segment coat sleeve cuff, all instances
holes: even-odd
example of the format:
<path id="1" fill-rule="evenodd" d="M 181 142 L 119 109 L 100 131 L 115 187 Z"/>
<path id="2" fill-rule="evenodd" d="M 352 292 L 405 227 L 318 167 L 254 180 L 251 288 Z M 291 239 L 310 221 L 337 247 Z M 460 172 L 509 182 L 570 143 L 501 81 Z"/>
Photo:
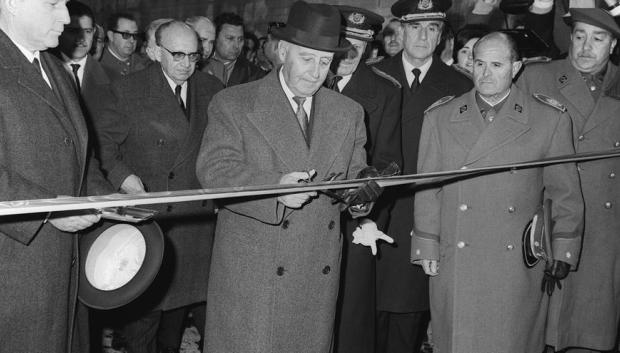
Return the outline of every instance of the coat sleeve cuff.
<path id="1" fill-rule="evenodd" d="M 438 235 L 422 232 L 418 230 L 412 230 L 411 235 L 412 235 L 411 248 L 411 262 L 419 260 L 439 260 L 439 237 Z"/>
<path id="2" fill-rule="evenodd" d="M 555 234 L 552 242 L 553 256 L 555 260 L 563 261 L 571 265 L 574 270 L 579 260 L 580 253 L 581 247 L 581 238 L 566 234 Z"/>

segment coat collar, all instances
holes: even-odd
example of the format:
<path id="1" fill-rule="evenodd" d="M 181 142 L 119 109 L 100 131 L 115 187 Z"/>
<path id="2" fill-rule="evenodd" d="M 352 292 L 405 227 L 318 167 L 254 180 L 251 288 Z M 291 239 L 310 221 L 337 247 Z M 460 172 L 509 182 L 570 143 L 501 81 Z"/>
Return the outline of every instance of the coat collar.
<path id="1" fill-rule="evenodd" d="M 334 113 L 334 108 L 325 103 L 328 96 L 336 93 L 322 87 L 314 94 L 311 131 L 312 138 L 309 149 L 306 144 L 304 137 L 291 106 L 280 84 L 278 77 L 278 70 L 274 70 L 268 75 L 257 82 L 256 93 L 253 109 L 248 114 L 249 121 L 256 127 L 289 171 L 299 171 L 315 169 L 320 176 L 327 171 L 335 159 L 338 151 L 344 140 L 347 130 L 341 127 L 351 125 L 343 115 Z"/>
<path id="2" fill-rule="evenodd" d="M 526 104 L 526 96 L 513 84 L 510 93 L 493 123 L 486 125 L 483 121 L 476 102 L 475 89 L 468 93 L 460 100 L 461 104 L 449 120 L 448 129 L 458 143 L 462 145 L 467 152 L 463 165 L 467 166 L 478 161 L 494 151 L 511 142 L 530 129 L 528 104 Z"/>

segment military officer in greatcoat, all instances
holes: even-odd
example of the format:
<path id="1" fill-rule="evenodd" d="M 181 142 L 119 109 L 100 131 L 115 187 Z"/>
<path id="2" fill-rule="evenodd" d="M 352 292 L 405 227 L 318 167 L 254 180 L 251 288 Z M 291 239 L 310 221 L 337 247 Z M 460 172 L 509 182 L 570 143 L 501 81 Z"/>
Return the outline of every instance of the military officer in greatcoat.
<path id="1" fill-rule="evenodd" d="M 547 343 L 559 351 L 568 347 L 569 352 L 607 351 L 614 348 L 617 341 L 620 306 L 620 255 L 620 181 L 617 176 L 620 171 L 620 159 L 614 158 L 578 164 L 585 203 L 585 227 L 582 253 L 577 271 L 566 279 L 561 291 L 553 294 L 548 323 Z M 601 151 L 620 148 L 620 97 L 619 72 L 617 66 L 610 62 L 609 57 L 620 37 L 620 29 L 610 14 L 599 8 L 570 9 L 572 20 L 571 40 L 568 58 L 549 63 L 528 66 L 517 83 L 526 90 L 545 93 L 560 101 L 567 109 L 573 121 L 574 146 L 577 152 Z"/>
<path id="2" fill-rule="evenodd" d="M 400 83 L 394 78 L 374 67 L 369 67 L 362 62 L 368 43 L 373 40 L 376 28 L 380 28 L 384 17 L 362 8 L 347 6 L 337 6 L 343 18 L 344 24 L 344 36 L 352 45 L 351 51 L 343 58 L 334 60 L 332 67 L 334 74 L 327 78 L 326 85 L 361 104 L 364 109 L 367 135 L 366 151 L 368 163 L 381 171 L 394 162 L 398 165 L 402 166 L 400 115 Z M 359 244 L 354 244 L 353 232 L 358 227 L 375 227 L 384 230 L 387 222 L 389 199 L 380 199 L 373 209 L 373 214 L 367 219 L 360 221 L 349 219 L 343 221 L 344 233 L 348 240 L 344 242 L 342 272 L 337 321 L 336 345 L 338 353 L 353 352 L 357 353 L 374 352 L 375 338 L 375 257 L 368 248 Z"/>
<path id="3" fill-rule="evenodd" d="M 583 202 L 577 169 L 573 162 L 537 168 L 522 169 L 465 178 L 423 188 L 416 193 L 411 256 L 412 262 L 421 264 L 425 272 L 431 276 L 430 289 L 433 340 L 437 351 L 454 353 L 489 352 L 519 353 L 543 351 L 548 297 L 541 289 L 541 284 L 558 286 L 578 263 L 583 221 Z M 515 44 L 507 34 L 495 32 L 480 39 L 474 47 L 474 89 L 458 98 L 448 97 L 427 110 L 422 130 L 417 171 L 422 173 L 478 167 L 531 160 L 574 153 L 571 120 L 562 105 L 543 95 L 535 94 L 537 100 L 511 83 L 521 67 Z M 525 265 L 521 248 L 523 228 L 536 212 L 543 199 L 552 199 L 551 215 L 554 225 L 550 236 L 555 259 L 547 267 L 542 261 L 530 269 Z"/>
<path id="4" fill-rule="evenodd" d="M 374 65 L 380 70 L 396 78 L 402 86 L 401 122 L 402 130 L 403 174 L 416 173 L 419 140 L 424 110 L 437 100 L 448 95 L 459 95 L 472 88 L 471 80 L 443 63 L 441 59 L 433 54 L 442 37 L 446 12 L 452 2 L 445 0 L 399 0 L 391 8 L 392 14 L 400 20 L 403 26 L 403 39 L 404 49 L 398 54 Z M 407 353 L 419 350 L 427 328 L 429 304 L 428 299 L 428 278 L 419 267 L 410 265 L 409 252 L 411 240 L 410 232 L 413 227 L 413 203 L 414 187 L 400 187 L 388 189 L 385 196 L 396 200 L 386 232 L 395 239 L 394 244 L 382 244 L 376 266 L 377 270 L 378 352 Z"/>

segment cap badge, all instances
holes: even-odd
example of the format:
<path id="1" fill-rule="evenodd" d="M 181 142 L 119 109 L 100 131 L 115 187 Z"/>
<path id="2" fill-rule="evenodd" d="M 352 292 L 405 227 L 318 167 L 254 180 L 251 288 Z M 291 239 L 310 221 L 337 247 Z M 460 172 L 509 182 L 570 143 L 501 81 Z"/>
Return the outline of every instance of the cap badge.
<path id="1" fill-rule="evenodd" d="M 357 25 L 363 24 L 365 22 L 366 18 L 363 14 L 354 12 L 349 15 L 348 20 L 350 22 Z"/>
<path id="2" fill-rule="evenodd" d="M 418 9 L 421 10 L 425 11 L 430 10 L 433 8 L 433 4 L 432 0 L 420 0 L 418 4 Z"/>

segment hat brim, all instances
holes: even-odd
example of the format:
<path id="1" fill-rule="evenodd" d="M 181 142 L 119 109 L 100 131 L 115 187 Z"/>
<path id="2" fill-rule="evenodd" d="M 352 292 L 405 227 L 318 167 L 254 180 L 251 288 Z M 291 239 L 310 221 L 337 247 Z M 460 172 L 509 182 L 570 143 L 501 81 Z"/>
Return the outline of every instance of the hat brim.
<path id="1" fill-rule="evenodd" d="M 562 18 L 567 25 L 571 26 L 576 22 L 581 22 L 600 28 L 609 32 L 616 39 L 620 38 L 620 28 L 615 21 L 612 15 L 602 9 L 576 8 L 568 11 Z M 603 17 L 606 13 L 610 18 Z"/>
<path id="2" fill-rule="evenodd" d="M 334 41 L 332 37 L 323 37 L 308 35 L 306 32 L 287 25 L 285 28 L 277 28 L 272 30 L 272 35 L 278 39 L 293 43 L 294 44 L 316 50 L 330 52 L 346 52 L 351 49 L 350 43 L 343 41 Z"/>
<path id="3" fill-rule="evenodd" d="M 88 254 L 92 245 L 103 232 L 114 225 L 119 223 L 107 221 L 96 229 L 80 237 L 80 262 L 78 298 L 84 304 L 92 308 L 103 310 L 108 310 L 117 308 L 125 305 L 131 302 L 141 295 L 151 284 L 158 273 L 162 263 L 164 251 L 164 239 L 162 231 L 154 221 L 150 221 L 139 224 L 133 224 L 140 232 L 144 239 L 146 247 L 145 257 L 137 273 L 126 284 L 115 290 L 101 290 L 92 285 L 87 278 L 85 268 Z"/>

